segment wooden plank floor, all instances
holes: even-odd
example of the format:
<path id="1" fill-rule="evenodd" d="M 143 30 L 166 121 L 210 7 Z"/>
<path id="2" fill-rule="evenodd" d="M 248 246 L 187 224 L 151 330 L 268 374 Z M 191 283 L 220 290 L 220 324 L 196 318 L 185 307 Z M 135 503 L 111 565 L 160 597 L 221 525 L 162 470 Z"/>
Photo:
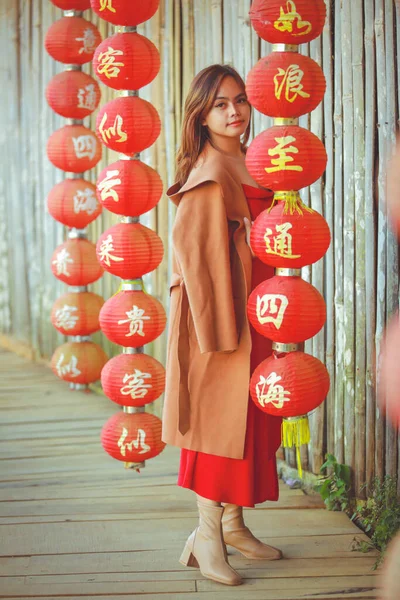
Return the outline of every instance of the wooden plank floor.
<path id="1" fill-rule="evenodd" d="M 220 600 L 375 599 L 374 556 L 350 551 L 354 535 L 363 536 L 344 514 L 327 512 L 317 499 L 281 484 L 280 501 L 246 510 L 246 520 L 257 536 L 283 549 L 286 559 L 277 562 L 251 561 L 232 551 L 229 560 L 244 578 L 244 584 L 236 588 L 229 588 L 203 578 L 198 570 L 183 567 L 177 562 L 185 541 L 197 522 L 193 493 L 175 486 L 179 451 L 169 447 L 157 458 L 149 461 L 140 475 L 125 469 L 103 451 L 99 439 L 100 430 L 106 420 L 118 407 L 103 397 L 71 391 L 45 367 L 30 363 L 9 352 L 0 351 L 0 598 L 121 600 L 125 598 L 165 600 Z"/>

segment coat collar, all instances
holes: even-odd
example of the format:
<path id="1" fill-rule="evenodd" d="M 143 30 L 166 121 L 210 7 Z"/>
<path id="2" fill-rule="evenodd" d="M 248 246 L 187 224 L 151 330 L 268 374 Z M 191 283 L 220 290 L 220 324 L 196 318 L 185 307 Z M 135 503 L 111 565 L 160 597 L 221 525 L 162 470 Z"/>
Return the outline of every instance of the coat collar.
<path id="1" fill-rule="evenodd" d="M 237 165 L 238 159 L 227 155 L 217 150 L 207 141 L 205 146 L 189 176 L 185 184 L 181 188 L 178 183 L 173 184 L 167 191 L 167 195 L 174 204 L 178 205 L 183 194 L 201 184 L 210 181 L 220 184 L 222 194 L 224 198 L 228 218 L 232 220 L 242 220 L 244 216 L 250 218 L 249 209 L 238 172 Z"/>

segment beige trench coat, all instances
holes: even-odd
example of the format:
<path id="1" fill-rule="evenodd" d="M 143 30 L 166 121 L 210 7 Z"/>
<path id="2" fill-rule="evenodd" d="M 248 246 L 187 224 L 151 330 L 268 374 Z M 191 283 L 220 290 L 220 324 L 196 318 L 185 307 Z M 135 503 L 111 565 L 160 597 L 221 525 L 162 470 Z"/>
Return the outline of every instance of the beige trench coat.
<path id="1" fill-rule="evenodd" d="M 170 285 L 170 305 L 166 371 L 166 385 L 163 415 L 163 441 L 171 445 L 225 457 L 243 458 L 246 428 L 250 373 L 251 336 L 246 311 L 247 299 L 251 290 L 252 260 L 251 252 L 246 240 L 244 217 L 251 219 L 246 199 L 236 167 L 237 160 L 218 152 L 208 143 L 182 189 L 175 184 L 166 193 L 178 207 L 172 233 L 173 245 L 173 273 Z M 229 244 L 229 228 L 235 232 Z"/>

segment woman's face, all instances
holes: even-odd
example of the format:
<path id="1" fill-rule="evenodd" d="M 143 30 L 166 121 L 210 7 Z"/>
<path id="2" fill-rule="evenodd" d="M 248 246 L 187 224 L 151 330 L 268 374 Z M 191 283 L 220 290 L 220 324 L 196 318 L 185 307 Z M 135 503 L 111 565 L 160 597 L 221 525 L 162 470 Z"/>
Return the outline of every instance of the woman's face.
<path id="1" fill-rule="evenodd" d="M 232 76 L 226 76 L 222 81 L 212 108 L 207 115 L 200 123 L 207 126 L 210 134 L 214 134 L 214 136 L 239 137 L 244 133 L 248 125 L 250 118 L 250 106 L 245 92 Z"/>

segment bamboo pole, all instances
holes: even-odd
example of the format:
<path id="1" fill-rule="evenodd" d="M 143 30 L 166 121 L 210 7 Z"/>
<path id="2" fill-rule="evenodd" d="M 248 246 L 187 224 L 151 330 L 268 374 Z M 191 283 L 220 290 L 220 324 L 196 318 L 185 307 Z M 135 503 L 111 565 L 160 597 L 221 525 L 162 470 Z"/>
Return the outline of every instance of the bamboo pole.
<path id="1" fill-rule="evenodd" d="M 313 473 L 319 473 L 321 467 L 324 461 L 324 445 L 325 405 L 323 404 L 312 413 L 310 420 L 312 431 L 311 458 L 311 465 Z M 310 186 L 310 200 L 312 208 L 323 215 L 323 193 L 322 180 L 321 178 Z M 319 139 L 323 140 L 323 108 L 321 103 L 310 115 L 310 129 Z M 312 284 L 322 295 L 324 292 L 324 260 L 321 260 L 312 265 Z M 313 355 L 323 363 L 325 362 L 325 327 L 317 335 L 312 338 Z M 310 57 L 319 64 L 322 64 L 322 57 L 321 52 L 322 40 L 320 36 L 310 43 Z"/>
<path id="2" fill-rule="evenodd" d="M 344 357 L 343 340 L 344 336 L 343 275 L 343 183 L 342 179 L 343 173 L 343 119 L 342 96 L 342 46 L 336 42 L 334 54 L 334 123 L 335 145 L 334 186 L 334 201 L 335 209 L 334 232 L 335 280 L 335 320 L 336 324 L 335 337 L 335 346 L 336 350 L 335 361 L 335 456 L 341 464 L 344 459 L 344 378 L 343 369 Z M 341 20 L 341 6 L 337 1 L 334 6 L 335 14 L 335 29 L 334 36 L 335 40 L 341 40 L 342 25 Z"/>
<path id="3" fill-rule="evenodd" d="M 377 292 L 375 340 L 376 354 L 376 369 L 377 391 L 381 387 L 380 380 L 379 363 L 381 351 L 383 331 L 385 326 L 386 314 L 386 234 L 387 226 L 385 212 L 385 171 L 387 134 L 386 117 L 386 77 L 385 54 L 384 25 L 384 9 L 383 0 L 375 0 L 375 26 L 376 48 L 377 86 L 378 142 L 379 153 L 378 184 L 378 221 L 377 254 Z M 384 472 L 385 427 L 383 414 L 377 405 L 375 433 L 376 437 L 375 474 L 382 479 Z"/>
<path id="4" fill-rule="evenodd" d="M 325 172 L 324 206 L 323 214 L 329 226 L 333 240 L 334 234 L 334 202 L 333 198 L 334 170 L 334 146 L 333 123 L 333 78 L 334 66 L 332 60 L 332 9 L 331 0 L 326 0 L 327 14 L 327 19 L 322 36 L 322 66 L 327 83 L 327 87 L 323 102 L 324 120 L 324 141 L 328 159 L 327 168 Z M 326 401 L 326 446 L 328 451 L 334 452 L 334 414 L 335 392 L 335 365 L 334 360 L 335 350 L 334 345 L 335 331 L 334 293 L 335 283 L 333 241 L 325 257 L 325 291 L 324 295 L 327 311 L 327 319 L 325 329 L 325 362 L 330 378 L 330 389 Z"/>
<path id="5" fill-rule="evenodd" d="M 386 99 L 387 149 L 386 156 L 388 160 L 392 154 L 395 146 L 396 138 L 396 99 L 395 92 L 397 84 L 396 79 L 395 64 L 394 19 L 393 2 L 385 0 L 385 35 L 386 79 L 387 92 Z M 397 239 L 390 222 L 387 229 L 386 248 L 387 257 L 386 266 L 386 320 L 390 319 L 397 308 L 399 300 L 399 278 L 398 273 L 399 267 Z M 386 457 L 385 474 L 395 477 L 397 473 L 397 430 L 388 419 L 386 425 Z M 386 172 L 386 162 L 384 168 Z"/>
<path id="6" fill-rule="evenodd" d="M 365 244 L 365 211 L 364 200 L 365 178 L 365 115 L 364 96 L 363 33 L 364 29 L 362 0 L 352 0 L 351 7 L 352 37 L 351 35 L 352 53 L 353 100 L 354 176 L 355 212 L 355 311 L 356 318 L 355 325 L 355 447 L 355 464 L 353 464 L 355 477 L 355 490 L 357 494 L 365 481 L 366 463 L 366 400 L 365 395 L 366 337 Z"/>
<path id="7" fill-rule="evenodd" d="M 376 141 L 376 81 L 375 56 L 374 17 L 374 3 L 368 2 L 364 5 L 365 13 L 365 80 L 369 82 L 369 91 L 365 96 L 365 177 L 364 186 L 365 220 L 365 270 L 366 304 L 365 308 L 366 318 L 366 339 L 367 343 L 366 356 L 366 385 L 365 389 L 366 401 L 366 471 L 365 475 L 367 481 L 372 481 L 375 473 L 375 423 L 376 401 L 375 387 L 376 383 L 374 352 L 371 344 L 374 338 L 376 325 L 376 230 L 374 186 L 375 149 Z"/>

